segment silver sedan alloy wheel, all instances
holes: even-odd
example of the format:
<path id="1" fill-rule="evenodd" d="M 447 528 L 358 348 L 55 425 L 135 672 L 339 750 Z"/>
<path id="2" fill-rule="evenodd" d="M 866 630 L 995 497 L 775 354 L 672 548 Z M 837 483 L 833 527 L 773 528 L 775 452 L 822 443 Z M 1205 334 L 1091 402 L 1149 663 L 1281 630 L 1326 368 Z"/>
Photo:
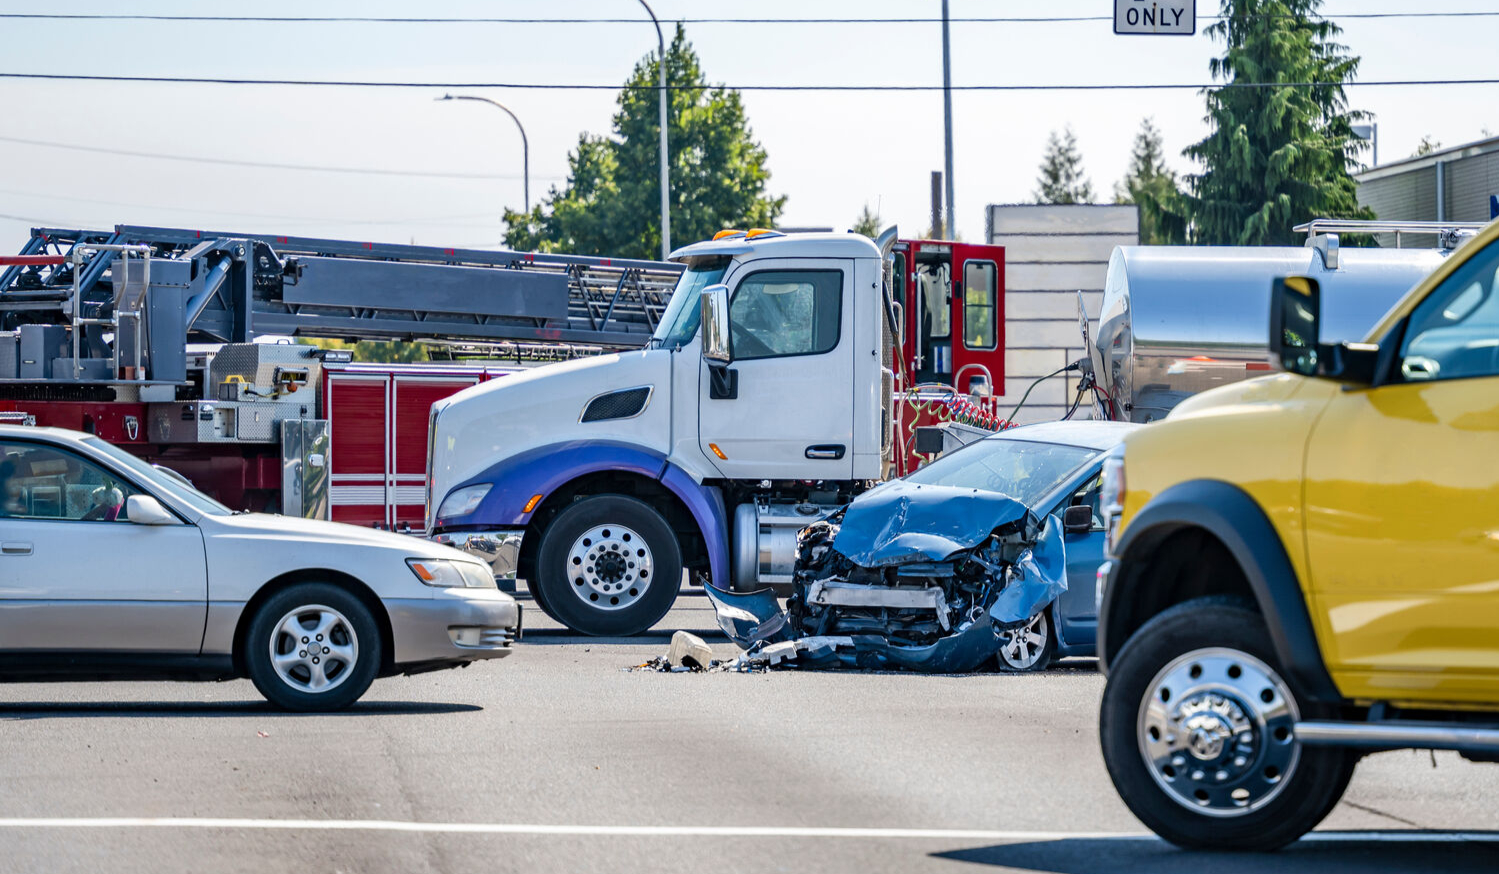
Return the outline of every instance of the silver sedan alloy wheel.
<path id="1" fill-rule="evenodd" d="M 1186 653 L 1166 665 L 1148 685 L 1138 713 L 1137 734 L 1139 749 L 1149 773 L 1166 795 L 1182 806 L 1205 815 L 1224 818 L 1244 815 L 1268 804 L 1284 789 L 1298 764 L 1300 748 L 1293 735 L 1299 712 L 1288 686 L 1276 672 L 1259 659 L 1233 648 L 1207 648 Z"/>
<path id="2" fill-rule="evenodd" d="M 579 536 L 568 553 L 565 570 L 574 594 L 593 608 L 610 611 L 627 609 L 640 600 L 651 585 L 654 573 L 653 557 L 649 545 L 636 531 L 621 525 L 610 524 L 592 527 Z"/>
<path id="3" fill-rule="evenodd" d="M 269 644 L 272 667 L 283 682 L 300 692 L 315 694 L 327 692 L 339 686 L 352 674 L 359 655 L 358 638 L 351 623 L 339 610 L 323 605 L 305 605 L 288 612 L 276 625 Z"/>
<path id="4" fill-rule="evenodd" d="M 1025 670 L 1034 667 L 1044 652 L 1050 631 L 1045 610 L 1032 617 L 1025 625 L 1003 631 L 1000 635 L 1000 658 L 1010 669 Z"/>

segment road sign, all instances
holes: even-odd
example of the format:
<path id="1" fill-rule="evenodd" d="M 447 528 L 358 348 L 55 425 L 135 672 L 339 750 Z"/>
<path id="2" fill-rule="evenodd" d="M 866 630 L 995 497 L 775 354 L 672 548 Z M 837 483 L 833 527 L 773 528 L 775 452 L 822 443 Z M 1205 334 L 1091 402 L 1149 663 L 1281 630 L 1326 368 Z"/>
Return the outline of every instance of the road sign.
<path id="1" fill-rule="evenodd" d="M 1115 0 L 1114 33 L 1121 34 L 1173 35 L 1195 35 L 1195 10 L 1196 0 Z"/>

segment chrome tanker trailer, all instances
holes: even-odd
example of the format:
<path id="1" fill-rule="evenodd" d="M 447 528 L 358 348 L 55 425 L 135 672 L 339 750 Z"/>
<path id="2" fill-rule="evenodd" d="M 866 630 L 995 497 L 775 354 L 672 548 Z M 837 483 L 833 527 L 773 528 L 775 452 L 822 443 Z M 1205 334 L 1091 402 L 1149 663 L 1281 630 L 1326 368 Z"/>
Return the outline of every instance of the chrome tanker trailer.
<path id="1" fill-rule="evenodd" d="M 1098 327 L 1090 355 L 1100 391 L 1095 393 L 1096 417 L 1147 423 L 1164 417 L 1180 400 L 1209 388 L 1259 375 L 1269 370 L 1266 343 L 1271 282 L 1279 276 L 1306 275 L 1318 279 L 1322 290 L 1323 338 L 1328 342 L 1360 339 L 1396 301 L 1483 224 L 1459 223 L 1317 221 L 1297 228 L 1309 234 L 1305 247 L 1128 246 L 1115 248 L 1109 264 Z M 1396 244 L 1408 233 L 1439 241 L 1436 248 L 1339 247 L 1339 234 L 1373 235 Z"/>

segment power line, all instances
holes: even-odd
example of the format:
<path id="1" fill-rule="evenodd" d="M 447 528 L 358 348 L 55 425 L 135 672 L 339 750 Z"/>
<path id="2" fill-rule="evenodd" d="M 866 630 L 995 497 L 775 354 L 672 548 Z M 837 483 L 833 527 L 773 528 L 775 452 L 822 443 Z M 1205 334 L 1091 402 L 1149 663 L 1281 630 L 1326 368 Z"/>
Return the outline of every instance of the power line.
<path id="1" fill-rule="evenodd" d="M 20 79 L 167 84 L 263 85 L 325 87 L 466 89 L 481 88 L 560 91 L 623 90 L 657 91 L 658 85 L 498 82 L 410 82 L 354 80 L 322 80 L 62 74 L 0 72 L 0 79 Z M 952 85 L 952 91 L 979 92 L 1040 91 L 1115 91 L 1261 89 L 1325 87 L 1377 87 L 1499 84 L 1499 78 L 1471 78 L 1467 79 L 1418 79 L 1339 82 L 1316 81 L 1298 82 L 1158 83 L 1010 84 Z M 943 90 L 944 85 L 885 85 L 863 84 L 837 85 L 715 85 L 668 85 L 667 90 L 680 91 L 705 90 L 720 88 L 738 91 L 794 92 L 927 92 Z M 344 172 L 393 173 L 397 175 L 452 175 L 416 173 L 411 171 L 348 170 Z M 292 165 L 261 164 L 289 169 L 310 169 Z M 210 162 L 218 159 L 193 159 Z"/>
<path id="2" fill-rule="evenodd" d="M 519 174 L 486 174 L 343 167 L 235 160 L 198 156 L 163 154 L 105 147 L 4 136 L 0 136 L 0 142 L 122 156 L 206 164 L 252 167 L 256 168 L 385 176 L 480 180 L 520 180 Z M 556 181 L 562 177 L 544 176 L 538 178 Z M 12 78 L 25 78 L 9 74 L 3 74 Z"/>
<path id="3" fill-rule="evenodd" d="M 574 24 L 608 25 L 622 24 L 633 25 L 645 22 L 642 18 L 449 17 L 293 16 L 253 16 L 102 13 L 0 13 L 0 19 L 148 21 L 191 22 L 294 23 L 501 24 L 539 25 Z M 735 25 L 755 24 L 772 25 L 905 24 L 938 24 L 942 19 L 926 17 L 764 18 L 738 18 L 714 17 L 672 19 L 680 24 Z M 1424 11 L 1418 12 L 1348 13 L 1325 13 L 1315 17 L 1322 19 L 1437 19 L 1499 16 L 1499 11 Z M 1071 16 L 988 16 L 951 18 L 951 23 L 992 24 L 1013 24 L 1112 21 L 1112 16 L 1075 15 Z M 1311 17 L 1281 14 L 1246 16 L 1258 19 L 1298 19 Z M 1202 20 L 1223 20 L 1229 16 L 1202 16 Z"/>
<path id="4" fill-rule="evenodd" d="M 0 194 L 18 197 L 74 202 L 141 210 L 161 211 L 252 219 L 265 219 L 310 224 L 339 224 L 465 227 L 477 226 L 465 220 L 499 218 L 494 211 L 458 215 L 436 216 L 413 219 L 368 219 L 313 217 L 281 214 L 269 214 L 228 211 L 215 208 L 153 205 L 55 194 L 50 192 L 33 192 L 20 190 L 0 189 Z"/>

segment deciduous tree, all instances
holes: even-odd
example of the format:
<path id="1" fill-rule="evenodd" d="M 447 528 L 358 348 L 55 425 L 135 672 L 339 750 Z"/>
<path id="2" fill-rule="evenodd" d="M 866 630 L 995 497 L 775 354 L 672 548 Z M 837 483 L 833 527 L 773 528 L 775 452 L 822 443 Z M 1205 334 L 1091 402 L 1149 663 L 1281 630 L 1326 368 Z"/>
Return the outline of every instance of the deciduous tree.
<path id="1" fill-rule="evenodd" d="M 659 168 L 658 61 L 654 53 L 638 63 L 619 96 L 611 136 L 583 134 L 569 158 L 569 177 L 563 189 L 553 187 L 546 199 L 527 213 L 505 212 L 506 244 L 514 249 L 658 259 L 661 245 Z M 707 84 L 697 55 L 680 24 L 667 51 L 668 113 L 671 234 L 674 245 L 704 240 L 725 227 L 772 227 L 785 206 L 785 197 L 766 194 L 769 177 L 766 150 L 753 138 L 739 92 Z"/>

